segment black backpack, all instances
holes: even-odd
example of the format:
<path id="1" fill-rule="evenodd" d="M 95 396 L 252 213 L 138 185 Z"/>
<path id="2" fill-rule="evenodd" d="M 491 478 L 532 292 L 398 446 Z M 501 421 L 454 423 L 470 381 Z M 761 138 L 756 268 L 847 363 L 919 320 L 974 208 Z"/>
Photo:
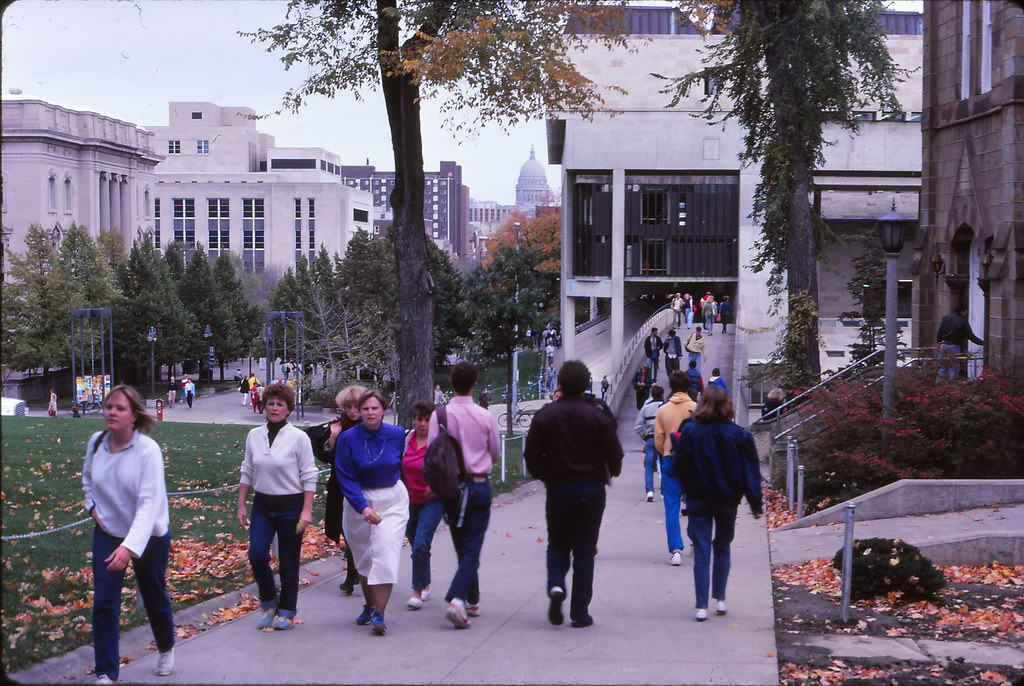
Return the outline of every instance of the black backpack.
<path id="1" fill-rule="evenodd" d="M 438 434 L 428 446 L 424 458 L 423 472 L 426 481 L 431 490 L 443 500 L 453 500 L 460 496 L 460 481 L 465 471 L 462 448 L 459 442 L 448 432 L 446 407 L 441 406 L 436 411 L 438 426 Z"/>

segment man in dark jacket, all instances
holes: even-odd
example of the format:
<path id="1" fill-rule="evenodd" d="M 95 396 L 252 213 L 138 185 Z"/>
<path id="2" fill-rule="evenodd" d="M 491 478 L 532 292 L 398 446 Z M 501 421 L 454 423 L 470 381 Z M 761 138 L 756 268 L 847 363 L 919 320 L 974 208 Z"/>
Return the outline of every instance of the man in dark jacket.
<path id="1" fill-rule="evenodd" d="M 966 352 L 968 340 L 980 345 L 984 345 L 983 341 L 974 334 L 966 317 L 968 309 L 966 305 L 961 303 L 951 313 L 944 316 L 940 323 L 937 334 L 938 357 L 943 360 L 938 373 L 939 378 L 944 378 L 952 379 L 956 378 L 959 365 L 951 358 Z"/>
<path id="2" fill-rule="evenodd" d="M 652 328 L 649 336 L 644 339 L 644 346 L 645 356 L 649 362 L 651 369 L 651 381 L 656 383 L 658 372 L 658 364 L 660 352 L 663 347 L 663 342 L 661 338 L 658 334 L 658 328 Z"/>
<path id="3" fill-rule="evenodd" d="M 548 617 L 552 624 L 559 625 L 563 623 L 562 603 L 566 596 L 566 576 L 571 564 L 573 572 L 570 607 L 571 626 L 578 629 L 594 624 L 588 610 L 592 595 L 594 566 L 599 530 L 605 505 L 605 486 L 612 476 L 620 475 L 623 452 L 617 436 L 615 419 L 584 395 L 590 371 L 579 360 L 569 360 L 562 365 L 557 379 L 563 394 L 561 398 L 541 408 L 534 417 L 527 435 L 524 454 L 527 467 L 532 476 L 543 481 L 547 489 L 546 516 L 548 528 L 547 585 L 550 602 Z"/>

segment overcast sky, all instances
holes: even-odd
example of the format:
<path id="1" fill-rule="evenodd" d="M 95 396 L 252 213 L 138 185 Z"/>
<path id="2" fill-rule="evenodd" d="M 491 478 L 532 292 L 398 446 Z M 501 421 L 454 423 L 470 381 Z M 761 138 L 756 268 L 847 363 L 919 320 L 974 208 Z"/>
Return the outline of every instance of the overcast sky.
<path id="1" fill-rule="evenodd" d="M 197 1 L 17 0 L 3 11 L 2 81 L 4 98 L 12 88 L 22 88 L 24 95 L 72 108 L 93 111 L 143 126 L 167 125 L 169 101 L 207 101 L 224 106 L 248 106 L 263 114 L 279 109 L 284 91 L 302 81 L 302 67 L 285 71 L 278 58 L 236 33 L 271 26 L 284 20 L 285 3 L 272 1 L 214 0 Z M 507 133 L 490 124 L 471 137 L 464 133 L 454 134 L 442 128 L 436 110 L 424 103 L 424 157 L 427 170 L 436 170 L 440 160 L 453 160 L 463 165 L 463 179 L 474 199 L 514 204 L 514 189 L 521 165 L 528 159 L 532 144 L 541 163 L 547 163 L 545 128 L 542 120 L 522 125 Z M 273 135 L 278 146 L 324 148 L 340 155 L 345 164 L 363 164 L 367 159 L 380 170 L 395 169 L 382 94 L 371 91 L 362 103 L 346 92 L 331 100 L 319 97 L 296 115 L 278 115 L 256 123 L 259 130 Z M 559 186 L 559 166 L 546 166 L 550 186 Z"/>
<path id="2" fill-rule="evenodd" d="M 166 125 L 169 101 L 208 101 L 223 106 L 248 106 L 265 115 L 279 109 L 284 91 L 302 82 L 302 66 L 286 73 L 277 56 L 236 33 L 271 26 L 284 20 L 285 3 L 268 0 L 203 0 L 196 2 L 177 0 L 18 0 L 4 9 L 2 31 L 2 80 L 4 97 L 13 87 L 30 96 L 75 109 L 93 111 L 144 126 Z M 435 109 L 425 101 L 423 117 L 425 165 L 428 170 L 437 169 L 440 159 L 453 160 L 463 165 L 463 179 L 474 199 L 514 204 L 514 185 L 533 145 L 542 164 L 547 162 L 544 122 L 537 120 L 506 132 L 491 124 L 470 135 L 443 130 Z M 333 100 L 318 97 L 297 114 L 278 115 L 257 123 L 259 129 L 274 136 L 278 147 L 321 147 L 340 155 L 345 164 L 363 164 L 367 159 L 380 170 L 394 170 L 394 165 L 382 96 L 378 90 L 360 102 L 347 92 Z M 551 187 L 560 186 L 560 167 L 546 166 Z M 894 2 L 895 9 L 920 11 L 920 0 Z"/>

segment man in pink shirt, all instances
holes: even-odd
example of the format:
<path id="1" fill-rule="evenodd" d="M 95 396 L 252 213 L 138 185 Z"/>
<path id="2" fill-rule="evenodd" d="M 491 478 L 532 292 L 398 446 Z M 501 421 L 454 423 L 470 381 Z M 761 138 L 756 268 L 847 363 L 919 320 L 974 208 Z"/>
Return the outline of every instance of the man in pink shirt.
<path id="1" fill-rule="evenodd" d="M 462 496 L 445 504 L 446 514 L 458 559 L 458 567 L 445 597 L 449 604 L 445 615 L 457 629 L 470 628 L 470 617 L 479 616 L 480 594 L 478 572 L 480 554 L 485 533 L 488 528 L 492 496 L 489 478 L 494 462 L 500 458 L 500 438 L 497 423 L 488 411 L 474 403 L 472 393 L 476 386 L 478 372 L 476 366 L 467 361 L 460 361 L 452 368 L 451 381 L 455 394 L 447 406 L 447 430 L 460 443 L 466 472 L 462 480 Z M 438 434 L 438 420 L 436 412 L 431 416 L 428 441 L 432 441 Z"/>

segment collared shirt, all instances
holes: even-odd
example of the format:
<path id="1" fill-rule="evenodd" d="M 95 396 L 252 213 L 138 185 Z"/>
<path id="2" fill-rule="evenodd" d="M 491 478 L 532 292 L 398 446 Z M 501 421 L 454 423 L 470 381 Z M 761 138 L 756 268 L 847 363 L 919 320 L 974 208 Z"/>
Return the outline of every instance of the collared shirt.
<path id="1" fill-rule="evenodd" d="M 90 437 L 82 475 L 86 511 L 96 507 L 95 513 L 103 523 L 103 530 L 114 537 L 123 538 L 122 545 L 136 557 L 142 556 L 150 537 L 166 535 L 169 527 L 169 515 L 162 453 L 158 444 L 150 437 L 135 431 L 130 441 L 115 454 L 109 451 L 109 432 L 93 451 L 99 432 Z"/>
<path id="2" fill-rule="evenodd" d="M 467 474 L 488 475 L 501 454 L 499 429 L 497 423 L 488 410 L 477 405 L 469 395 L 455 395 L 446 407 L 448 421 L 447 426 L 449 433 L 458 440 L 462 449 Z M 431 415 L 428 437 L 428 444 L 438 435 L 438 423 L 436 411 Z"/>

